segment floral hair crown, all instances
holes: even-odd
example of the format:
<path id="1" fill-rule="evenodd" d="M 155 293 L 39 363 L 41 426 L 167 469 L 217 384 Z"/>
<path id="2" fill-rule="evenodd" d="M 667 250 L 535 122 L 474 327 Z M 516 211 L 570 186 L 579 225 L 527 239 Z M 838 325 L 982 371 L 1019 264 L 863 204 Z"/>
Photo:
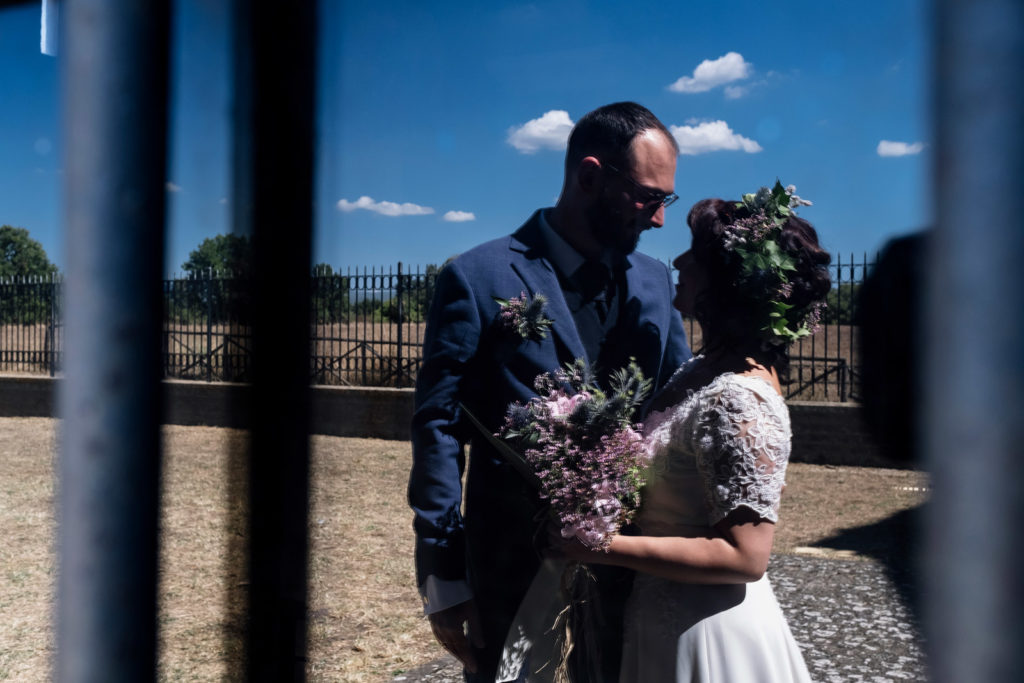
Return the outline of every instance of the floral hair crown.
<path id="1" fill-rule="evenodd" d="M 793 291 L 788 274 L 797 270 L 797 258 L 785 250 L 779 243 L 781 227 L 789 217 L 795 215 L 794 208 L 813 204 L 795 195 L 795 186 L 783 187 L 777 179 L 773 188 L 761 187 L 757 193 L 745 194 L 736 206 L 749 210 L 749 217 L 737 219 L 725 228 L 723 247 L 726 252 L 739 260 L 740 274 L 737 287 L 755 301 L 762 299 L 767 320 L 759 331 L 762 341 L 769 346 L 785 346 L 817 331 L 824 302 L 818 302 L 798 310 L 787 302 Z"/>

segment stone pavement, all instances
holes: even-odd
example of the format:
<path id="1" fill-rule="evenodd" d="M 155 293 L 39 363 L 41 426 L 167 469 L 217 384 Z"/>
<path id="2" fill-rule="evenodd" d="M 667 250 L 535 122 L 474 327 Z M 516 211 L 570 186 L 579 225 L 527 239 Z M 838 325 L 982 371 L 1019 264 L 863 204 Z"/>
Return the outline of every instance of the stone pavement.
<path id="1" fill-rule="evenodd" d="M 803 653 L 813 680 L 819 683 L 928 681 L 919 626 L 912 607 L 914 588 L 905 569 L 893 569 L 880 561 L 797 555 L 774 555 L 769 568 L 769 575 L 792 632 Z M 458 683 L 462 681 L 461 670 L 453 658 L 447 656 L 394 678 L 405 683 Z"/>

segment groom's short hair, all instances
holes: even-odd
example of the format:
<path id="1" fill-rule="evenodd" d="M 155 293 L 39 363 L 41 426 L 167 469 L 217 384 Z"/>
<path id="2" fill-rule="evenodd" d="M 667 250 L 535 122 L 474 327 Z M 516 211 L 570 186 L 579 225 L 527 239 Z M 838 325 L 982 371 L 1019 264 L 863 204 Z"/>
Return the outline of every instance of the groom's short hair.
<path id="1" fill-rule="evenodd" d="M 567 176 L 576 168 L 581 160 L 588 156 L 595 156 L 603 162 L 621 165 L 626 165 L 626 154 L 636 136 L 647 130 L 655 129 L 662 132 L 671 142 L 678 154 L 678 145 L 671 133 L 655 115 L 642 105 L 628 101 L 605 105 L 586 114 L 576 123 L 569 136 L 566 158 L 566 172 Z"/>

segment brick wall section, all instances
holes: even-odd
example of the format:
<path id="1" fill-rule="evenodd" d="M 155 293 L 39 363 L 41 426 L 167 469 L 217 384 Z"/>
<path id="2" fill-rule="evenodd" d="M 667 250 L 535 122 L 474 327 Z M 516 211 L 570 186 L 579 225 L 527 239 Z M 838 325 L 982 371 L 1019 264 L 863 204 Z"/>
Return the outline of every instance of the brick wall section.
<path id="1" fill-rule="evenodd" d="M 312 433 L 339 436 L 407 440 L 413 405 L 413 391 L 408 389 L 365 388 L 318 386 L 313 388 L 311 422 Z M 844 403 L 790 402 L 793 433 L 793 461 L 822 464 L 897 467 L 901 466 L 883 458 L 877 445 L 869 436 L 857 404 Z M 246 385 L 165 380 L 165 422 L 169 424 L 242 427 L 247 393 Z M 59 380 L 35 377 L 0 377 L 0 417 L 50 417 L 56 414 L 54 393 Z"/>

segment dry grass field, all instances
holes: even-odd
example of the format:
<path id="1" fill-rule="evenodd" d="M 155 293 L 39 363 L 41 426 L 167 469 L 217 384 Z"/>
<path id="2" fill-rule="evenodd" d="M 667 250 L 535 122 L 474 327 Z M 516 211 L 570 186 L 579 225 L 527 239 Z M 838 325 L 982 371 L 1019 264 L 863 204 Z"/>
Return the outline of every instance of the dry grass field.
<path id="1" fill-rule="evenodd" d="M 411 517 L 405 503 L 405 482 L 410 462 L 409 443 L 315 436 L 312 440 L 313 464 L 312 487 L 308 674 L 310 681 L 383 681 L 437 658 L 442 652 L 433 641 L 413 585 Z M 239 570 L 229 562 L 229 541 L 237 525 L 230 517 L 227 492 L 228 452 L 245 446 L 243 433 L 226 429 L 165 427 L 161 577 L 159 601 L 159 681 L 230 681 L 239 649 L 236 622 Z M 3 418 L 0 422 L 0 520 L 5 542 L 0 547 L 0 681 L 50 681 L 53 651 L 54 503 L 55 419 Z M 792 464 L 775 549 L 791 553 L 816 544 L 829 553 L 829 540 L 851 529 L 873 525 L 920 504 L 926 496 L 926 476 L 914 471 L 834 467 Z M 878 539 L 878 543 L 902 544 L 903 538 Z"/>

